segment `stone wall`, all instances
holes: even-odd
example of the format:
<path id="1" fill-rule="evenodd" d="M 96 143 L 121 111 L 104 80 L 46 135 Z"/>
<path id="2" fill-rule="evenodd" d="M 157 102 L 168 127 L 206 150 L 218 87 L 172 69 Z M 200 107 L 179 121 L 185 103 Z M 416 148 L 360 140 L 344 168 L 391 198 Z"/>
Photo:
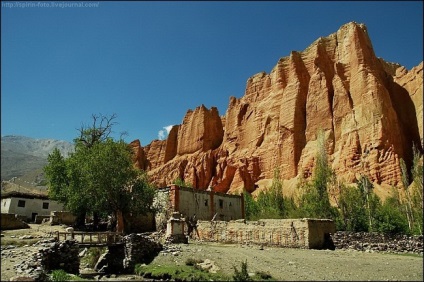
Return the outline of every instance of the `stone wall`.
<path id="1" fill-rule="evenodd" d="M 76 216 L 74 216 L 71 212 L 65 211 L 52 211 L 50 215 L 51 219 L 51 221 L 50 219 L 52 225 L 57 224 L 63 224 L 73 226 L 76 220 Z"/>
<path id="2" fill-rule="evenodd" d="M 36 253 L 26 261 L 19 265 L 14 266 L 18 275 L 32 278 L 36 281 L 47 281 L 47 273 L 57 269 L 62 269 L 68 273 L 79 274 L 79 266 L 80 262 L 78 254 L 79 254 L 79 247 L 76 241 L 67 240 L 62 242 L 57 242 L 53 237 L 52 239 L 42 240 L 33 245 L 40 248 L 37 253 Z"/>
<path id="3" fill-rule="evenodd" d="M 329 234 L 335 232 L 335 226 L 333 220 L 309 219 L 263 219 L 265 220 L 253 221 L 237 220 L 228 222 L 222 221 L 198 221 L 198 230 L 200 239 L 207 241 L 212 241 L 229 243 L 254 244 L 283 247 L 315 249 L 321 249 L 327 247 L 327 242 L 330 238 Z"/>
<path id="4" fill-rule="evenodd" d="M 30 226 L 22 220 L 15 214 L 9 213 L 1 213 L 1 230 L 6 230 L 21 229 L 30 228 Z"/>
<path id="5" fill-rule="evenodd" d="M 423 255 L 423 235 L 418 236 L 396 235 L 383 234 L 379 233 L 353 232 L 345 232 L 339 231 L 331 235 L 332 241 L 337 249 L 350 249 L 369 252 L 382 252 L 405 253 L 415 253 Z"/>
<path id="6" fill-rule="evenodd" d="M 143 234 L 137 234 L 133 233 L 124 237 L 123 240 L 125 244 L 124 247 L 125 259 L 123 260 L 123 264 L 124 272 L 129 273 L 133 273 L 135 264 L 140 263 L 147 263 L 151 261 L 163 248 L 163 246 L 148 236 Z"/>

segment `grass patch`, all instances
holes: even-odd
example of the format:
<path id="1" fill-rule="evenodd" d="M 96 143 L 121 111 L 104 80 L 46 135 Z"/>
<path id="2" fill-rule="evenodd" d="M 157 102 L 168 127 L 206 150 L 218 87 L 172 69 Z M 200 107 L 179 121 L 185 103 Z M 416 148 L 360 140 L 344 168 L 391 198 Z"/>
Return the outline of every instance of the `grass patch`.
<path id="1" fill-rule="evenodd" d="M 210 273 L 199 269 L 195 267 L 195 264 L 191 265 L 183 265 L 182 266 L 176 265 L 145 265 L 137 264 L 135 267 L 135 274 L 147 279 L 162 280 L 189 281 L 229 281 L 230 278 L 221 273 Z M 193 262 L 189 261 L 190 264 Z"/>
<path id="2" fill-rule="evenodd" d="M 54 281 L 52 282 L 59 281 L 91 281 L 82 278 L 76 275 L 70 274 L 61 269 L 57 269 L 59 270 L 53 270 L 49 275 L 49 281 Z"/>
<path id="3" fill-rule="evenodd" d="M 252 277 L 248 276 L 247 269 L 247 264 L 242 265 L 242 270 L 235 273 L 232 277 L 219 272 L 217 273 L 210 273 L 197 267 L 197 264 L 203 262 L 202 260 L 190 258 L 185 261 L 185 265 L 168 264 L 164 265 L 150 264 L 151 265 L 137 264 L 135 267 L 135 274 L 147 279 L 171 281 L 276 281 L 269 273 L 260 271 L 256 272 Z"/>

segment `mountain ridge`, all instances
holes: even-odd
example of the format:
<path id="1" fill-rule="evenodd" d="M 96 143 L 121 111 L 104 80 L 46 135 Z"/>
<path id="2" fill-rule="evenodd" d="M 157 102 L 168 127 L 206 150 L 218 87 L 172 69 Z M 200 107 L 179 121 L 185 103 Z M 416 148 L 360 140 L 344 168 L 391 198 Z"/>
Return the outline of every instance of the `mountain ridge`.
<path id="1" fill-rule="evenodd" d="M 30 174 L 37 170 L 39 171 L 36 175 L 42 174 L 42 169 L 47 163 L 48 154 L 52 152 L 56 148 L 58 148 L 62 155 L 66 156 L 74 150 L 74 145 L 68 142 L 62 140 L 48 139 L 39 139 L 18 135 L 7 135 L 1 137 L 1 180 L 9 180 L 15 177 L 21 177 L 29 173 Z"/>
<path id="2" fill-rule="evenodd" d="M 274 169 L 279 168 L 282 179 L 289 180 L 299 177 L 310 177 L 313 171 L 317 145 L 317 131 L 323 130 L 330 164 L 338 176 L 348 183 L 354 183 L 360 174 L 366 175 L 373 183 L 397 186 L 401 181 L 400 159 L 404 159 L 408 166 L 412 161 L 412 147 L 414 143 L 422 151 L 423 136 L 422 127 L 422 63 L 408 71 L 399 64 L 386 62 L 375 54 L 365 25 L 352 22 L 340 27 L 335 33 L 317 39 L 303 51 L 292 51 L 288 56 L 280 58 L 270 73 L 260 72 L 248 78 L 244 96 L 240 98 L 231 97 L 226 113 L 221 118 L 215 108 L 207 109 L 203 105 L 193 110 L 188 110 L 181 124 L 174 126 L 166 140 L 156 140 L 142 147 L 137 139 L 132 142 L 136 156 L 134 162 L 140 169 L 146 170 L 156 185 L 165 186 L 179 178 L 199 189 L 211 187 L 216 191 L 233 193 L 245 189 L 252 193 L 260 183 L 273 178 Z"/>

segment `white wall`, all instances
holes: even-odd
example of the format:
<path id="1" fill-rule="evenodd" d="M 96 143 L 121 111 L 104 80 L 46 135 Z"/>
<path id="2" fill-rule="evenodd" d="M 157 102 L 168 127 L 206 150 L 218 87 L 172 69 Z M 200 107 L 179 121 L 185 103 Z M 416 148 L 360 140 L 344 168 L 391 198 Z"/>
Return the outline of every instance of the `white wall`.
<path id="1" fill-rule="evenodd" d="M 32 214 L 37 212 L 37 215 L 44 215 L 49 216 L 51 211 L 63 211 L 63 205 L 55 201 L 44 199 L 32 199 L 13 197 L 11 198 L 2 199 L 2 206 L 1 213 L 14 213 L 20 215 L 26 216 L 28 219 L 32 219 Z M 19 200 L 25 201 L 25 207 L 18 207 Z M 47 210 L 43 208 L 43 203 L 49 203 Z"/>
<path id="2" fill-rule="evenodd" d="M 11 200 L 10 198 L 3 198 L 5 199 L 1 199 L 1 213 L 9 213 L 10 204 Z"/>

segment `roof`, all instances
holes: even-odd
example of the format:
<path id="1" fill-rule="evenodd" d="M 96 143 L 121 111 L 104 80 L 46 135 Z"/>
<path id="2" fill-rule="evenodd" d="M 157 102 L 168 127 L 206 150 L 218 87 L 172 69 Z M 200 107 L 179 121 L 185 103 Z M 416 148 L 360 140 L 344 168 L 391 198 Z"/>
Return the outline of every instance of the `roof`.
<path id="1" fill-rule="evenodd" d="M 9 192 L 2 192 L 1 194 L 1 198 L 11 198 L 13 197 L 18 198 L 37 199 L 42 199 L 49 200 L 49 198 L 47 195 L 43 194 L 30 193 L 26 192 L 11 191 Z"/>

